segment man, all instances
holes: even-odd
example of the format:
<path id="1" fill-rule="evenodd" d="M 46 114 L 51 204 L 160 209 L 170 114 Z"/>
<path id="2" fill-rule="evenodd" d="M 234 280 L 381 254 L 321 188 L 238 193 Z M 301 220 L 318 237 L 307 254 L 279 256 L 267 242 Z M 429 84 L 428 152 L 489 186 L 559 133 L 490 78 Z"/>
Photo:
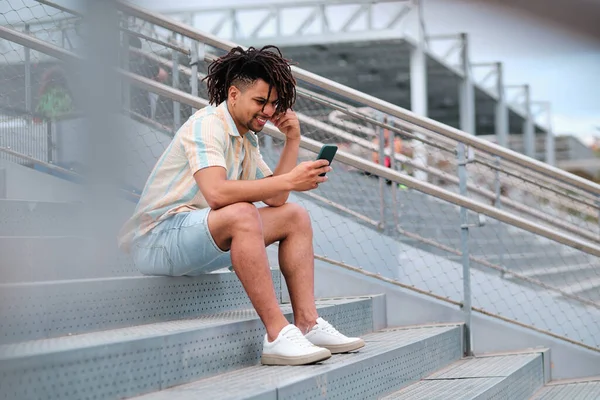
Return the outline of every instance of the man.
<path id="1" fill-rule="evenodd" d="M 207 80 L 210 106 L 198 111 L 182 126 L 158 161 L 147 182 L 133 217 L 123 227 L 120 242 L 122 247 L 132 249 L 134 261 L 142 273 L 167 276 L 196 275 L 231 266 L 240 280 L 267 331 L 263 345 L 262 363 L 270 365 L 297 365 L 313 363 L 329 358 L 333 353 L 353 351 L 364 346 L 363 339 L 346 337 L 317 315 L 314 298 L 314 260 L 312 227 L 308 213 L 298 205 L 287 202 L 290 191 L 306 191 L 316 188 L 328 179 L 318 175 L 332 170 L 325 160 L 297 164 L 301 133 L 298 118 L 291 109 L 296 99 L 295 81 L 288 63 L 275 46 L 267 46 L 259 50 L 235 48 L 209 66 Z M 265 247 L 279 241 L 279 262 L 291 296 L 295 325 L 288 324 L 276 300 Z M 266 165 L 259 151 L 256 133 L 262 130 L 267 121 L 271 121 L 286 137 L 286 142 L 274 173 Z M 257 208 L 252 203 L 261 201 L 267 207 Z"/>

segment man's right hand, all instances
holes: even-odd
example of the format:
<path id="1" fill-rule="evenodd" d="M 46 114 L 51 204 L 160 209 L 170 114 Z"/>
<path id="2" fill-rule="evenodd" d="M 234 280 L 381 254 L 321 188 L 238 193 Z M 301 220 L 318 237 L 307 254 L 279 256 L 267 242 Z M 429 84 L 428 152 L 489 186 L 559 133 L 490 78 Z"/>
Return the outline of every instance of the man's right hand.
<path id="1" fill-rule="evenodd" d="M 320 177 L 319 175 L 331 171 L 328 160 L 319 160 L 315 161 L 302 162 L 288 173 L 288 178 L 291 185 L 291 190 L 300 192 L 310 190 L 317 188 L 319 183 L 325 182 L 327 180 L 327 176 Z"/>

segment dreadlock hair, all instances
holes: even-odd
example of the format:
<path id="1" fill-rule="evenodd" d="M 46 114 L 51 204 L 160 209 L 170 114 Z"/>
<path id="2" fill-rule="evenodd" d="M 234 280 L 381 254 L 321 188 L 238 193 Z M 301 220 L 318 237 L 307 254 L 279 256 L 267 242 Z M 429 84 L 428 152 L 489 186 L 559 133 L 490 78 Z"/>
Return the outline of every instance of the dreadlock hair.
<path id="1" fill-rule="evenodd" d="M 209 100 L 210 104 L 219 104 L 227 99 L 229 87 L 233 85 L 242 90 L 260 78 L 270 85 L 268 95 L 270 97 L 272 88 L 276 89 L 278 96 L 278 100 L 276 104 L 276 113 L 283 113 L 294 105 L 296 98 L 296 81 L 292 74 L 289 60 L 284 59 L 278 47 L 271 45 L 267 45 L 258 50 L 252 46 L 245 50 L 240 47 L 235 47 L 227 54 L 217 59 L 209 65 L 207 75 L 203 80 L 207 80 Z"/>

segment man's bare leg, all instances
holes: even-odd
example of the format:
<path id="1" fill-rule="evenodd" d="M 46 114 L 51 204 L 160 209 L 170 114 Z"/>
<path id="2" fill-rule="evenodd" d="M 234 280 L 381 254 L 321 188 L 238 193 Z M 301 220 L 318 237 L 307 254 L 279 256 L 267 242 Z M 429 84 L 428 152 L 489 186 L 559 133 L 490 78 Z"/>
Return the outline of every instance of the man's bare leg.
<path id="1" fill-rule="evenodd" d="M 280 207 L 265 207 L 258 210 L 261 216 L 265 241 L 266 246 L 279 240 L 279 257 L 280 267 L 289 290 L 294 314 L 295 324 L 310 342 L 317 346 L 327 348 L 332 354 L 354 351 L 364 346 L 364 341 L 360 338 L 344 336 L 325 320 L 317 322 L 318 316 L 314 299 L 314 255 L 312 243 L 313 233 L 309 216 L 306 210 L 296 204 L 288 203 Z M 317 330 L 311 329 L 317 325 Z"/>
<path id="2" fill-rule="evenodd" d="M 208 218 L 209 229 L 217 245 L 223 250 L 230 250 L 232 262 L 235 271 L 267 331 L 269 341 L 273 341 L 284 327 L 289 324 L 280 309 L 276 296 L 267 257 L 261 217 L 256 207 L 249 203 L 236 203 L 210 212 Z"/>
<path id="3" fill-rule="evenodd" d="M 258 209 L 262 222 L 265 245 L 267 246 L 279 240 L 279 264 L 287 284 L 293 309 L 295 325 L 305 334 L 316 324 L 318 316 L 315 304 L 314 293 L 314 266 L 313 233 L 310 218 L 306 210 L 297 204 L 288 203 L 280 207 L 266 207 Z"/>

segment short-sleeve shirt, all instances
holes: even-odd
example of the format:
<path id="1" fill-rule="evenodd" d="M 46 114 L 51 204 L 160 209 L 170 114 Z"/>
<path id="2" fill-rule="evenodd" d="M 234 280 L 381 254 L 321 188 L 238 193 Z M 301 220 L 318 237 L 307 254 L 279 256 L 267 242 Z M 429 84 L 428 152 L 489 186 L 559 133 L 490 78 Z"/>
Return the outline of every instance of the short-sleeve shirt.
<path id="1" fill-rule="evenodd" d="M 125 250 L 129 249 L 132 241 L 150 231 L 161 222 L 177 213 L 203 209 L 209 207 L 193 176 L 196 172 L 204 168 L 216 166 L 226 168 L 227 180 L 249 180 L 260 179 L 272 175 L 272 171 L 265 162 L 259 150 L 258 138 L 254 132 L 250 131 L 241 136 L 224 102 L 218 106 L 208 106 L 196 112 L 182 125 L 167 148 L 159 158 L 148 179 L 133 215 L 123 226 L 119 235 L 119 246 Z"/>

